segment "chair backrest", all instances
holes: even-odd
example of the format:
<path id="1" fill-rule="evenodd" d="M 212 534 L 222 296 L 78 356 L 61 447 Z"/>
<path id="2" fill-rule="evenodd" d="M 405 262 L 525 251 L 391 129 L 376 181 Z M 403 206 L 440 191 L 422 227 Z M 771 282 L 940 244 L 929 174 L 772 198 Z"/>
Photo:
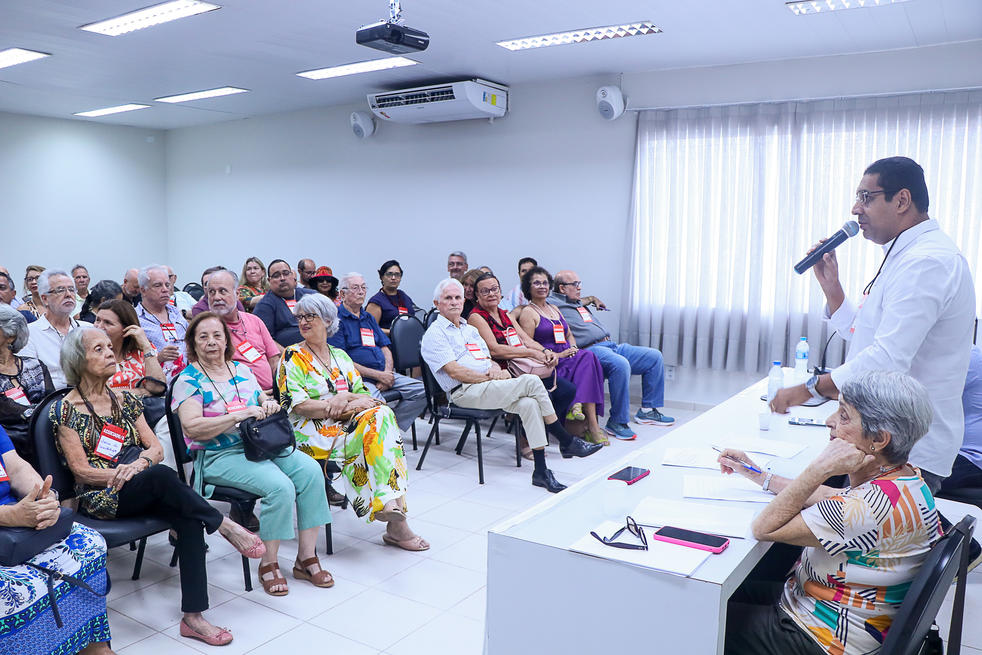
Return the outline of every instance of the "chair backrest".
<path id="1" fill-rule="evenodd" d="M 420 354 L 421 340 L 425 331 L 423 324 L 413 316 L 400 316 L 391 322 L 389 337 L 390 338 L 395 370 L 402 372 L 420 365 Z"/>
<path id="2" fill-rule="evenodd" d="M 195 282 L 190 282 L 183 287 L 183 291 L 187 293 L 193 297 L 196 301 L 201 299 L 204 294 L 204 289 L 199 283 Z"/>
<path id="3" fill-rule="evenodd" d="M 420 357 L 420 364 L 425 392 L 429 402 L 430 409 L 448 405 L 448 400 L 445 394 L 433 375 L 432 371 L 426 362 Z"/>
<path id="4" fill-rule="evenodd" d="M 37 406 L 31 418 L 30 433 L 34 445 L 38 466 L 38 472 L 42 477 L 52 475 L 52 488 L 57 491 L 61 499 L 71 498 L 75 496 L 75 480 L 70 470 L 64 465 L 55 445 L 54 425 L 49 416 L 49 411 L 51 407 L 70 392 L 72 388 L 65 388 L 54 391 L 44 398 Z"/>
<path id="5" fill-rule="evenodd" d="M 967 554 L 976 522 L 974 517 L 966 516 L 934 545 L 908 589 L 904 600 L 889 629 L 881 650 L 881 655 L 916 655 L 920 650 L 922 643 L 937 615 L 948 591 L 964 559 L 967 565 Z M 960 641 L 962 606 L 952 609 L 952 629 L 949 641 Z M 958 584 L 964 594 L 965 574 L 959 576 Z"/>
<path id="6" fill-rule="evenodd" d="M 178 465 L 176 468 L 179 476 L 182 482 L 187 482 L 183 465 L 191 462 L 193 458 L 188 454 L 183 431 L 179 417 L 171 408 L 171 404 L 174 387 L 179 377 L 175 377 L 168 386 L 165 396 L 165 414 L 169 430 L 174 455 Z"/>
<path id="7" fill-rule="evenodd" d="M 439 313 L 436 308 L 429 310 L 425 316 L 424 325 L 428 329 L 435 321 L 439 315 Z"/>

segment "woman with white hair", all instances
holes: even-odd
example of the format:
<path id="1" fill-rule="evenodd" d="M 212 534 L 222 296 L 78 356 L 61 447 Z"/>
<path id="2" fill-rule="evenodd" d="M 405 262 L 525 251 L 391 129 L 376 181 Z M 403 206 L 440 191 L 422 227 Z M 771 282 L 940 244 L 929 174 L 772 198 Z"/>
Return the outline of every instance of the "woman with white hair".
<path id="1" fill-rule="evenodd" d="M 22 314 L 8 305 L 0 303 L 0 424 L 9 435 L 19 455 L 31 464 L 36 465 L 33 444 L 29 434 L 30 419 L 36 406 L 54 387 L 45 365 L 34 357 L 21 357 L 17 355 L 28 342 L 29 332 L 26 320 Z"/>
<path id="2" fill-rule="evenodd" d="M 352 507 L 360 518 L 387 522 L 387 529 L 382 538 L 385 544 L 413 551 L 428 550 L 429 544 L 409 528 L 406 518 L 407 469 L 401 434 L 394 414 L 382 401 L 372 398 L 349 356 L 342 350 L 329 345 L 326 340 L 338 331 L 337 307 L 326 296 L 311 294 L 299 299 L 295 312 L 303 341 L 288 347 L 282 356 L 278 374 L 281 406 L 289 411 L 299 447 L 320 461 L 335 460 L 341 465 Z"/>
<path id="3" fill-rule="evenodd" d="M 831 443 L 796 479 L 786 479 L 766 470 L 756 474 L 743 464 L 759 469 L 744 452 L 726 448 L 718 458 L 724 474 L 737 472 L 777 495 L 754 520 L 753 532 L 756 539 L 804 547 L 799 560 L 787 577 L 787 569 L 774 572 L 775 581 L 751 577 L 732 597 L 728 606 L 725 654 L 852 654 L 877 652 L 910 585 L 941 531 L 934 500 L 918 469 L 906 461 L 913 445 L 927 432 L 933 417 L 932 405 L 922 384 L 901 372 L 871 372 L 848 381 L 841 387 L 838 410 L 827 419 Z M 823 486 L 825 479 L 848 474 L 849 486 L 842 490 Z"/>

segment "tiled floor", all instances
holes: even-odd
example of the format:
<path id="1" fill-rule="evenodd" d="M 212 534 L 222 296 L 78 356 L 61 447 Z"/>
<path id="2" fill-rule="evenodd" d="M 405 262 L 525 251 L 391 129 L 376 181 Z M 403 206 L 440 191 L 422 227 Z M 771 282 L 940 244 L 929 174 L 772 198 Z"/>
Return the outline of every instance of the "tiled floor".
<path id="1" fill-rule="evenodd" d="M 485 442 L 485 485 L 478 485 L 475 448 L 471 439 L 462 457 L 452 453 L 453 433 L 446 422 L 443 443 L 430 449 L 422 471 L 411 470 L 408 500 L 411 526 L 431 543 L 431 550 L 416 554 L 383 545 L 380 537 L 385 525 L 365 524 L 351 512 L 334 508 L 334 555 L 321 560 L 338 581 L 332 589 L 320 589 L 293 579 L 288 570 L 296 552 L 296 541 L 283 543 L 279 559 L 290 584 L 289 596 L 276 598 L 266 595 L 258 584 L 252 592 L 244 593 L 240 558 L 218 534 L 207 537 L 210 547 L 208 568 L 211 608 L 206 615 L 213 623 L 230 627 L 236 639 L 221 650 L 178 636 L 180 592 L 176 569 L 167 567 L 172 550 L 161 536 L 148 545 L 141 580 L 130 581 L 134 554 L 122 547 L 109 554 L 113 585 L 109 603 L 114 649 L 121 655 L 192 655 L 203 653 L 282 655 L 319 652 L 343 655 L 479 655 L 482 651 L 485 609 L 487 529 L 504 518 L 547 498 L 546 491 L 530 486 L 531 461 L 516 469 L 513 438 L 499 433 Z M 554 445 L 547 450 L 548 462 L 561 482 L 572 483 L 671 430 L 651 426 L 635 426 L 640 436 L 636 442 L 616 442 L 590 458 L 563 460 Z M 982 568 L 970 575 L 966 617 L 982 615 Z M 982 655 L 982 624 L 968 621 L 962 653 Z M 698 413 L 672 407 L 680 425 Z M 417 463 L 419 452 L 408 451 L 411 467 Z M 417 429 L 423 438 L 429 426 L 420 420 Z M 317 552 L 325 552 L 322 532 Z"/>

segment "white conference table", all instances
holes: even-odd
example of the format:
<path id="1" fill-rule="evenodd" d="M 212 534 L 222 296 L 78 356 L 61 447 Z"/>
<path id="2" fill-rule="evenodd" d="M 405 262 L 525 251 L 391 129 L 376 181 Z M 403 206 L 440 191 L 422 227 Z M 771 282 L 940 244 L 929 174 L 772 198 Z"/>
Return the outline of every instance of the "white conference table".
<path id="1" fill-rule="evenodd" d="M 706 654 L 722 653 L 728 599 L 771 545 L 751 538 L 731 539 L 727 550 L 711 556 L 688 578 L 567 550 L 569 546 L 606 519 L 620 522 L 646 496 L 681 499 L 683 475 L 713 475 L 708 469 L 660 466 L 665 448 L 710 445 L 724 435 L 749 436 L 792 441 L 808 446 L 792 459 L 771 461 L 772 471 L 792 477 L 798 474 L 828 443 L 828 428 L 788 425 L 788 416 L 806 416 L 822 422 L 838 406 L 834 400 L 814 408 L 796 407 L 786 416 L 773 415 L 769 431 L 759 431 L 758 416 L 766 407 L 759 395 L 767 389 L 765 379 L 740 392 L 710 410 L 565 491 L 494 527 L 489 533 L 485 652 L 491 655 L 510 655 L 514 653 L 617 653 L 650 652 Z M 650 475 L 631 486 L 605 479 L 627 464 L 651 469 Z M 700 499 L 693 502 L 763 509 L 764 503 L 735 503 Z"/>

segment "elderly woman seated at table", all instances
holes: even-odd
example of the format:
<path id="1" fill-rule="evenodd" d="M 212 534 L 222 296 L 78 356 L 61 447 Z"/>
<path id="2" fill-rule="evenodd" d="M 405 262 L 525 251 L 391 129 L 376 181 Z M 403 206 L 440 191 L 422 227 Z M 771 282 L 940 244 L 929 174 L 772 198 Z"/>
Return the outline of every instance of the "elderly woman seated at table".
<path id="1" fill-rule="evenodd" d="M 403 277 L 403 270 L 397 260 L 388 260 L 378 270 L 382 288 L 368 300 L 366 311 L 374 317 L 384 333 L 389 335 L 389 330 L 393 321 L 401 315 L 413 315 L 415 306 L 411 298 L 403 291 L 399 287 Z"/>
<path id="2" fill-rule="evenodd" d="M 56 443 L 76 481 L 80 510 L 96 518 L 108 520 L 139 516 L 154 516 L 167 522 L 177 533 L 176 547 L 179 556 L 183 617 L 180 624 L 180 634 L 213 645 L 225 645 L 233 639 L 231 633 L 208 622 L 201 613 L 208 608 L 207 581 L 203 529 L 211 533 L 217 530 L 240 552 L 250 557 L 260 557 L 264 548 L 256 536 L 226 518 L 179 479 L 173 469 L 159 464 L 162 457 L 161 445 L 143 417 L 141 399 L 127 391 L 117 393 L 106 385 L 117 370 L 110 339 L 100 329 L 82 326 L 68 333 L 61 350 L 61 363 L 68 383 L 75 388 L 51 406 L 50 415 L 57 434 Z"/>
<path id="3" fill-rule="evenodd" d="M 724 474 L 737 472 L 777 495 L 754 520 L 753 532 L 756 539 L 804 547 L 799 560 L 790 573 L 770 551 L 755 572 L 731 598 L 727 611 L 726 654 L 853 654 L 877 652 L 914 577 L 941 532 L 934 500 L 918 469 L 907 462 L 911 448 L 927 432 L 933 417 L 932 405 L 922 384 L 900 372 L 869 372 L 841 386 L 838 410 L 827 419 L 832 443 L 794 479 L 748 470 L 743 463 L 759 469 L 744 452 L 726 448 L 718 458 Z M 849 486 L 841 490 L 823 486 L 823 481 L 837 475 L 848 475 Z"/>
<path id="4" fill-rule="evenodd" d="M 289 410 L 297 441 L 303 450 L 321 461 L 332 459 L 340 464 L 352 507 L 360 518 L 387 522 L 387 529 L 382 538 L 385 544 L 413 551 L 427 550 L 430 545 L 410 529 L 406 517 L 407 469 L 401 434 L 392 410 L 371 396 L 349 356 L 342 350 L 328 345 L 327 341 L 339 328 L 336 306 L 323 296 L 311 293 L 297 302 L 296 315 L 303 341 L 287 348 L 282 356 L 278 376 L 281 405 Z"/>
<path id="5" fill-rule="evenodd" d="M 37 404 L 54 388 L 45 364 L 34 358 L 22 358 L 16 354 L 28 343 L 29 333 L 26 320 L 22 314 L 8 305 L 0 304 L 0 426 L 5 428 L 19 455 L 33 465 L 35 463 L 33 442 L 29 434 L 30 419 Z"/>
<path id="6" fill-rule="evenodd" d="M 286 579 L 281 575 L 277 559 L 280 541 L 294 538 L 293 506 L 296 506 L 299 533 L 297 558 L 292 569 L 294 577 L 324 588 L 334 586 L 333 576 L 321 567 L 314 548 L 319 527 L 331 521 L 322 475 L 316 462 L 299 450 L 283 451 L 275 458 L 256 462 L 247 460 L 237 425 L 246 418 L 263 418 L 279 412 L 279 406 L 262 391 L 256 378 L 245 364 L 233 360 L 233 347 L 228 326 L 214 312 L 203 312 L 191 320 L 186 337 L 186 346 L 191 364 L 182 372 L 174 386 L 172 405 L 178 412 L 189 448 L 193 453 L 199 491 L 209 498 L 217 485 L 241 488 L 261 496 L 260 537 L 266 547 L 258 572 L 265 592 L 276 597 L 288 594 Z"/>
<path id="7" fill-rule="evenodd" d="M 105 597 L 95 595 L 62 579 L 56 579 L 49 597 L 48 576 L 29 564 L 46 567 L 59 573 L 79 578 L 98 592 L 107 591 L 106 544 L 99 532 L 75 522 L 68 535 L 23 563 L 0 568 L 0 585 L 3 601 L 0 605 L 0 652 L 13 654 L 46 653 L 97 655 L 113 655 L 108 645 L 110 634 Z M 0 427 L 0 526 L 43 529 L 53 526 L 59 518 L 60 508 L 56 493 L 50 489 L 51 477 L 42 480 L 35 470 L 18 455 L 4 430 Z M 64 625 L 57 627 L 51 603 L 54 597 Z"/>

